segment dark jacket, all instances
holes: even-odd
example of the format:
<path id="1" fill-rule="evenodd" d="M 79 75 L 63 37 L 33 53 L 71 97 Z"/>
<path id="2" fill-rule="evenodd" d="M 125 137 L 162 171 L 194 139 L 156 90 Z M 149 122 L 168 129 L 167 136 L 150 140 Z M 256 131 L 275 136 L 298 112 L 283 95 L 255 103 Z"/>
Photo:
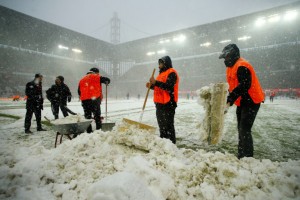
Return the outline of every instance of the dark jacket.
<path id="1" fill-rule="evenodd" d="M 166 104 L 162 104 L 156 103 L 156 107 L 158 108 L 162 108 L 177 107 L 177 104 L 174 99 L 174 87 L 176 83 L 177 79 L 177 77 L 176 73 L 172 72 L 173 73 L 170 73 L 167 79 L 166 83 L 160 82 L 161 81 L 156 81 L 155 86 L 159 87 L 160 88 L 169 92 L 170 96 L 170 102 Z M 172 62 L 170 57 L 169 56 L 165 56 L 161 58 L 158 60 L 162 60 L 164 64 L 165 67 L 161 69 L 160 69 L 159 73 L 161 73 L 171 68 L 172 68 Z M 154 85 L 150 87 L 152 88 L 150 89 L 154 89 Z"/>
<path id="2" fill-rule="evenodd" d="M 62 83 L 60 84 L 62 85 L 57 85 L 55 84 L 50 87 L 46 92 L 47 95 L 46 96 L 48 100 L 52 103 L 56 103 L 58 104 L 62 102 L 66 103 L 68 99 L 69 103 L 71 101 L 72 96 L 69 88 L 66 84 Z"/>
<path id="3" fill-rule="evenodd" d="M 27 96 L 26 107 L 26 109 L 32 108 L 34 107 L 42 109 L 43 107 L 43 98 L 42 89 L 42 85 L 41 83 L 37 84 L 33 81 L 26 83 L 25 95 Z"/>

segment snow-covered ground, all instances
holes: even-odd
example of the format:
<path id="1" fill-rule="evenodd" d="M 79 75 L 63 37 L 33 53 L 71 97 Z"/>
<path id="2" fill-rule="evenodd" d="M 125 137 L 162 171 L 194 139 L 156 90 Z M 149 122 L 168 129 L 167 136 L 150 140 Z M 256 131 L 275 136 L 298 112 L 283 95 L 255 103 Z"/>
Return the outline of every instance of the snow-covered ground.
<path id="1" fill-rule="evenodd" d="M 204 115 L 204 109 L 194 100 L 181 100 L 176 111 L 175 126 L 177 133 L 177 147 L 169 141 L 158 137 L 158 131 L 155 135 L 147 132 L 132 128 L 124 132 L 118 132 L 117 128 L 110 132 L 95 131 L 91 134 L 82 134 L 72 141 L 64 138 L 62 144 L 54 149 L 55 132 L 49 127 L 45 127 L 50 131 L 42 132 L 35 132 L 31 135 L 24 134 L 24 125 L 25 106 L 24 102 L 0 102 L 0 113 L 22 116 L 21 120 L 16 120 L 0 117 L 0 199 L 105 199 L 109 200 L 120 199 L 175 199 L 291 199 L 300 199 L 300 101 L 292 100 L 279 100 L 275 99 L 274 103 L 266 103 L 262 105 L 254 124 L 253 131 L 255 154 L 254 158 L 245 158 L 239 161 L 234 154 L 237 152 L 237 136 L 235 112 L 235 108 L 231 108 L 226 115 L 223 139 L 221 143 L 215 146 L 209 146 L 199 140 L 199 125 Z M 108 109 L 109 122 L 120 124 L 123 117 L 138 121 L 143 100 L 109 100 Z M 154 104 L 149 100 L 143 118 L 143 122 L 150 125 L 157 126 Z M 77 113 L 84 114 L 80 102 L 71 102 L 68 107 Z M 43 111 L 43 116 L 53 119 L 50 107 L 46 105 Z M 32 131 L 35 131 L 36 123 L 32 121 Z M 104 104 L 101 109 L 104 113 Z"/>

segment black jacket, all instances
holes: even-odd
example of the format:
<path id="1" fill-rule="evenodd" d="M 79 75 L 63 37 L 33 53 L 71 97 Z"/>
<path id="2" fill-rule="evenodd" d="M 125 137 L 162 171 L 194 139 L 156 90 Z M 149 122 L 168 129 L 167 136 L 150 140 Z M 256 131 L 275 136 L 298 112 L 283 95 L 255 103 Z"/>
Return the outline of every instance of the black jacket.
<path id="1" fill-rule="evenodd" d="M 60 84 L 62 85 L 57 85 L 55 84 L 50 87 L 46 92 L 47 95 L 46 96 L 48 100 L 52 103 L 68 102 L 67 101 L 67 100 L 71 101 L 71 96 L 72 96 L 69 88 L 66 84 L 62 83 Z"/>
<path id="2" fill-rule="evenodd" d="M 33 106 L 40 108 L 42 108 L 43 102 L 42 85 L 41 83 L 37 84 L 36 84 L 34 80 L 30 82 L 29 81 L 26 85 L 25 94 L 27 96 L 26 107 L 27 109 L 32 107 Z"/>

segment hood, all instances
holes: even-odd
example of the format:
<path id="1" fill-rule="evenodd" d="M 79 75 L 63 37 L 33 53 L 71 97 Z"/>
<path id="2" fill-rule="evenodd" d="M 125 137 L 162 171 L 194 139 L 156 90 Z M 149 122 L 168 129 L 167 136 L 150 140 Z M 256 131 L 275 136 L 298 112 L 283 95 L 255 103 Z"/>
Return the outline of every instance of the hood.
<path id="1" fill-rule="evenodd" d="M 163 62 L 165 67 L 160 71 L 165 71 L 170 68 L 172 68 L 172 61 L 170 57 L 169 56 L 165 56 L 161 58 L 158 60 L 158 63 Z"/>

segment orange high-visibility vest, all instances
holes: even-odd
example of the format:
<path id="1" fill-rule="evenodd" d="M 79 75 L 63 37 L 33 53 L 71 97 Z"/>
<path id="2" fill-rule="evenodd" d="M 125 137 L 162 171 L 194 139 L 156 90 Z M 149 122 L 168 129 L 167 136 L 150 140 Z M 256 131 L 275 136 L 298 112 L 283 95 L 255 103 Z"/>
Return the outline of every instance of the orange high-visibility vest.
<path id="1" fill-rule="evenodd" d="M 245 67 L 250 71 L 251 75 L 251 85 L 249 91 L 248 89 L 248 93 L 253 101 L 253 102 L 257 104 L 262 102 L 263 101 L 264 101 L 265 96 L 255 72 L 253 67 L 252 66 L 249 62 L 242 58 L 239 58 L 234 65 L 235 66 L 229 67 L 227 67 L 226 72 L 227 77 L 227 81 L 229 85 L 229 92 L 232 92 L 238 85 L 239 84 L 237 75 L 237 71 L 240 66 L 244 66 Z M 241 97 L 239 97 L 234 103 L 238 106 L 240 106 Z"/>
<path id="2" fill-rule="evenodd" d="M 174 88 L 174 101 L 177 102 L 178 102 L 178 94 L 179 82 L 179 78 L 178 74 L 176 70 L 172 68 L 169 68 L 169 69 L 161 73 L 157 76 L 156 80 L 161 82 L 166 83 L 168 77 L 170 73 L 176 73 L 177 79 Z M 160 88 L 156 86 L 154 88 L 154 102 L 156 103 L 165 104 L 169 102 L 171 98 L 169 92 Z"/>
<path id="3" fill-rule="evenodd" d="M 81 101 L 91 99 L 95 99 L 100 97 L 101 100 L 102 98 L 102 87 L 100 81 L 100 74 L 88 74 L 82 78 L 79 83 L 80 93 L 80 99 Z"/>

